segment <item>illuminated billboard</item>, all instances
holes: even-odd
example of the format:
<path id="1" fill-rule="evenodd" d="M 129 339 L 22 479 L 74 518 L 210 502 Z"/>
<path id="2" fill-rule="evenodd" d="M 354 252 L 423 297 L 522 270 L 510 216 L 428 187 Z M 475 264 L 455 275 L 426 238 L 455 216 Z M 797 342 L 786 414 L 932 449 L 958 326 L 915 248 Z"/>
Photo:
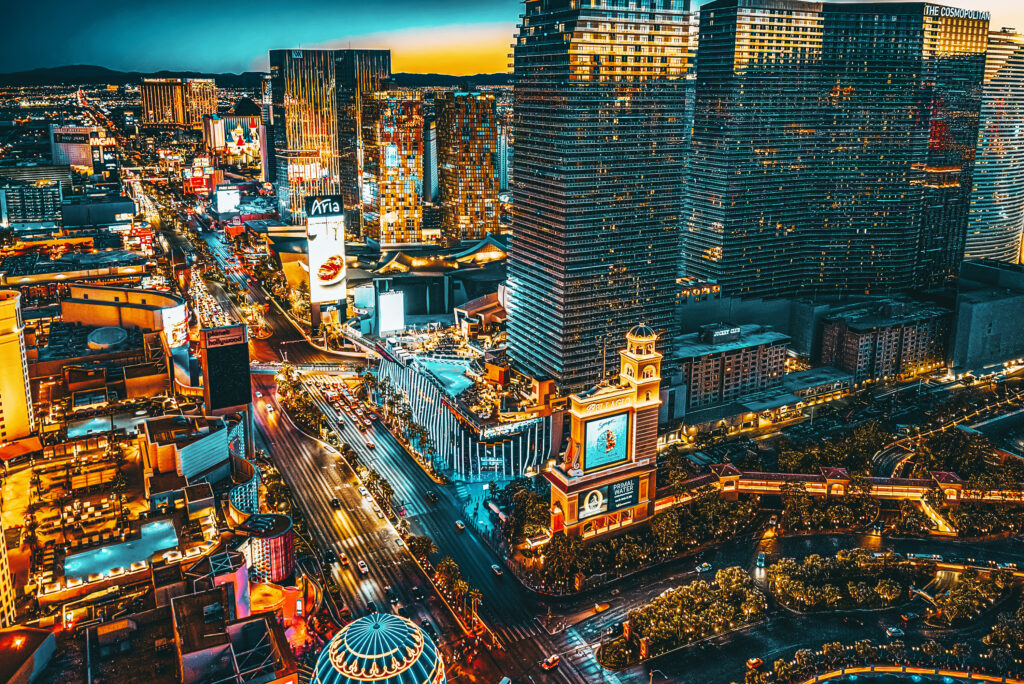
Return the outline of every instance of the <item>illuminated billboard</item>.
<path id="1" fill-rule="evenodd" d="M 188 342 L 188 327 L 186 307 L 183 303 L 182 305 L 164 309 L 161 312 L 163 329 L 169 348 L 175 348 Z"/>
<path id="2" fill-rule="evenodd" d="M 342 199 L 340 195 L 318 195 L 306 197 L 305 204 L 307 219 L 307 234 L 309 269 L 309 285 L 312 304 L 339 301 L 346 298 L 346 273 L 344 224 Z"/>
<path id="3" fill-rule="evenodd" d="M 639 503 L 639 476 L 593 489 L 578 495 L 578 519 L 583 520 L 597 515 L 633 507 Z"/>
<path id="4" fill-rule="evenodd" d="M 584 427 L 583 471 L 589 472 L 627 461 L 629 457 L 630 417 L 628 411 L 609 416 L 588 420 Z"/>
<path id="5" fill-rule="evenodd" d="M 400 291 L 379 292 L 376 310 L 376 314 L 378 318 L 378 335 L 404 331 L 405 327 L 404 293 Z"/>
<path id="6" fill-rule="evenodd" d="M 216 190 L 215 197 L 216 209 L 217 213 L 222 213 L 233 212 L 238 208 L 241 198 L 241 194 L 240 189 L 236 186 L 219 186 Z"/>

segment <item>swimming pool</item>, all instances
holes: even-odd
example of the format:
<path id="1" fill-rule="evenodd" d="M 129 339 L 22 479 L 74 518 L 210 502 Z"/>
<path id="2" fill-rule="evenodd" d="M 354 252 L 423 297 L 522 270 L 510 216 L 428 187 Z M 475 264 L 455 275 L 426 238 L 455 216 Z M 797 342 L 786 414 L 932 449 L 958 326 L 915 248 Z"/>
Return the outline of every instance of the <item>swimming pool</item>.
<path id="1" fill-rule="evenodd" d="M 158 520 L 141 526 L 141 538 L 95 549 L 70 556 L 65 559 L 64 572 L 66 579 L 74 578 L 87 579 L 91 573 L 106 574 L 110 569 L 121 567 L 128 569 L 133 562 L 149 560 L 154 553 L 177 548 L 178 539 L 172 520 Z"/>
<path id="2" fill-rule="evenodd" d="M 416 361 L 437 377 L 443 385 L 445 390 L 450 396 L 455 397 L 472 385 L 474 381 L 465 375 L 466 364 L 442 361 L 435 359 L 421 358 Z"/>

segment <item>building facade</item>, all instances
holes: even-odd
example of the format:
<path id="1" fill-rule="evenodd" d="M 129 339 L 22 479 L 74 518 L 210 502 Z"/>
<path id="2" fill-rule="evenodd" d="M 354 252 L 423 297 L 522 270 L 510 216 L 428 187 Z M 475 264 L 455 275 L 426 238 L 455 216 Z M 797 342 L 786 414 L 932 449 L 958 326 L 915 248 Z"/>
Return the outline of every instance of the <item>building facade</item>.
<path id="1" fill-rule="evenodd" d="M 16 595 L 13 577 L 10 570 L 2 520 L 2 513 L 3 503 L 0 499 L 0 629 L 8 627 L 14 624 L 16 617 L 15 599 Z"/>
<path id="2" fill-rule="evenodd" d="M 382 81 L 390 76 L 390 52 L 370 50 L 270 50 L 269 134 L 273 149 L 273 168 L 281 218 L 299 223 L 304 219 L 304 202 L 307 195 L 342 194 L 347 209 L 353 212 L 345 217 L 351 231 L 357 226 L 362 195 L 361 190 L 362 167 L 360 159 L 362 127 L 361 122 L 364 95 L 379 89 Z"/>
<path id="3" fill-rule="evenodd" d="M 362 217 L 362 231 L 364 235 L 385 243 L 417 242 L 438 237 L 423 235 L 421 198 L 423 179 L 423 121 L 422 100 L 419 93 L 403 91 L 380 91 L 363 96 L 362 121 L 363 130 Z"/>
<path id="4" fill-rule="evenodd" d="M 84 169 L 89 173 L 98 173 L 116 168 L 116 141 L 108 136 L 104 127 L 92 126 L 61 126 L 50 124 L 50 141 L 52 162 L 56 165 L 66 165 L 76 167 L 80 170 Z M 107 169 L 105 165 L 112 165 L 111 169 Z"/>
<path id="5" fill-rule="evenodd" d="M 644 319 L 658 331 L 673 327 L 672 297 L 678 259 L 680 212 L 689 126 L 685 116 L 690 57 L 689 0 L 611 0 L 601 3 L 568 3 L 558 0 L 527 0 L 514 46 L 513 238 L 508 263 L 510 296 L 509 351 L 517 366 L 535 377 L 554 380 L 563 389 L 576 390 L 591 386 L 601 373 L 602 349 L 607 341 L 621 338 L 631 324 Z"/>
<path id="6" fill-rule="evenodd" d="M 990 32 L 986 62 L 984 90 L 972 193 L 964 258 L 969 259 L 990 259 L 1011 263 L 1020 263 L 1022 234 L 1024 227 L 1024 194 L 1020 190 L 1024 182 L 1024 36 L 1011 29 Z"/>
<path id="7" fill-rule="evenodd" d="M 217 92 L 215 81 L 211 79 L 189 79 L 185 81 L 184 102 L 185 125 L 193 129 L 202 129 L 203 116 L 212 116 L 217 114 Z"/>
<path id="8" fill-rule="evenodd" d="M 148 78 L 143 80 L 140 86 L 141 110 L 141 123 L 143 127 L 168 127 L 183 126 L 185 122 L 185 99 L 184 84 L 181 79 L 162 79 Z"/>
<path id="9" fill-rule="evenodd" d="M 60 181 L 50 179 L 40 179 L 33 181 L 0 180 L 0 226 L 17 231 L 37 227 L 54 227 L 60 222 L 62 211 L 62 193 Z"/>
<path id="10" fill-rule="evenodd" d="M 35 430 L 35 425 L 24 335 L 24 326 L 20 305 L 20 293 L 3 289 L 0 293 L 0 365 L 4 370 L 0 375 L 0 443 L 12 441 L 25 437 Z"/>
<path id="11" fill-rule="evenodd" d="M 758 325 L 735 326 L 727 324 L 705 325 L 700 332 L 681 336 L 674 345 L 672 366 L 681 370 L 686 389 L 686 412 L 725 405 L 747 395 L 781 387 L 785 373 L 785 359 L 790 338 L 786 335 Z"/>
<path id="12" fill-rule="evenodd" d="M 955 275 L 965 238 L 988 28 L 988 13 L 915 3 L 843 3 L 821 3 L 792 0 L 716 0 L 701 7 L 692 152 L 688 167 L 683 256 L 684 275 L 718 283 L 728 295 L 780 296 L 803 292 L 871 293 L 944 284 Z"/>
<path id="13" fill-rule="evenodd" d="M 879 302 L 853 304 L 837 309 L 824 319 L 820 364 L 832 365 L 853 375 L 853 383 L 911 377 L 941 367 L 945 361 L 947 343 L 951 327 L 951 312 L 940 307 L 899 300 L 886 300 Z"/>
<path id="14" fill-rule="evenodd" d="M 436 96 L 439 203 L 442 209 L 442 239 L 446 241 L 480 240 L 488 233 L 497 233 L 499 228 L 498 179 L 497 161 L 499 136 L 494 96 L 489 94 L 458 92 L 444 92 Z"/>
<path id="15" fill-rule="evenodd" d="M 289 516 L 280 514 L 261 514 L 251 516 L 236 528 L 235 532 L 247 537 L 245 544 L 240 548 L 248 560 L 251 571 L 265 582 L 281 583 L 293 574 L 295 565 L 295 535 L 292 521 Z"/>

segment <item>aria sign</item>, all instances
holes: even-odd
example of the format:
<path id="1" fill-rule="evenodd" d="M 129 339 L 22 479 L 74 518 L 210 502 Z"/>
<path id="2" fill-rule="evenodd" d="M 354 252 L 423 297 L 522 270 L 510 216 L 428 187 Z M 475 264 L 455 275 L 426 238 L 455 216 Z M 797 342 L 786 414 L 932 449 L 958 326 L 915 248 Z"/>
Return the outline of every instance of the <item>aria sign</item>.
<path id="1" fill-rule="evenodd" d="M 313 196 L 307 197 L 305 203 L 306 215 L 310 218 L 314 218 L 340 216 L 344 213 L 342 199 L 340 195 L 327 195 L 325 196 Z"/>
<path id="2" fill-rule="evenodd" d="M 925 14 L 928 16 L 979 20 L 990 21 L 990 12 L 978 10 L 944 6 L 929 5 L 925 5 Z"/>

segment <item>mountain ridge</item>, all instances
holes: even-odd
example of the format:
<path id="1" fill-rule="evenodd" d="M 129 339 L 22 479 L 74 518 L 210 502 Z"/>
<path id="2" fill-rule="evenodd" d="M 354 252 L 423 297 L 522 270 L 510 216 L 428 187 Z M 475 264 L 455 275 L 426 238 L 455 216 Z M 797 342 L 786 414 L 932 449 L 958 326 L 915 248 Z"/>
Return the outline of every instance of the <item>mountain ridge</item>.
<path id="1" fill-rule="evenodd" d="M 153 72 L 119 71 L 96 65 L 67 65 L 58 67 L 50 67 L 0 74 L 0 86 L 12 87 L 27 86 L 111 84 L 115 85 L 134 84 L 147 77 L 164 78 L 213 78 L 219 87 L 258 89 L 265 72 L 220 73 L 164 70 Z M 408 87 L 458 87 L 465 84 L 482 85 L 508 85 L 511 81 L 511 75 L 506 73 L 478 74 L 470 76 L 458 76 L 434 73 L 401 73 L 392 74 L 396 85 Z"/>

